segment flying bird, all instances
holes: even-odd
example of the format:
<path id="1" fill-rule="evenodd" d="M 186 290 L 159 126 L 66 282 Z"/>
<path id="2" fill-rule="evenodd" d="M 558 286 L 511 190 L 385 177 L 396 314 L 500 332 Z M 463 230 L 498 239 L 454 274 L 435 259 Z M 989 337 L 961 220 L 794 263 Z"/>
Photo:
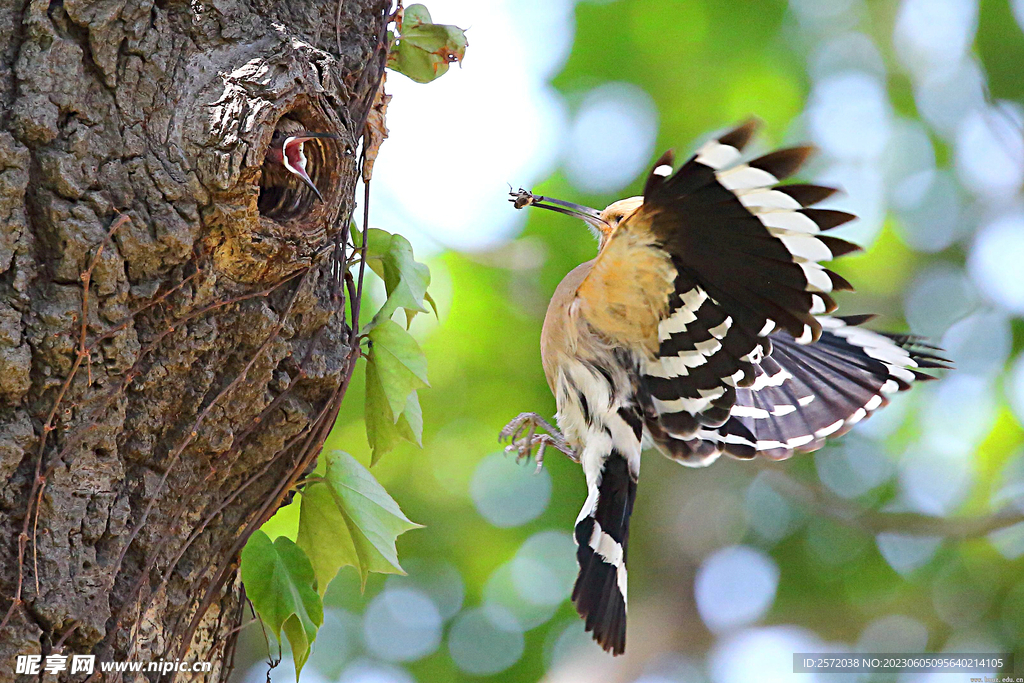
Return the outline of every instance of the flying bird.
<path id="1" fill-rule="evenodd" d="M 776 460 L 822 447 L 826 438 L 843 434 L 916 380 L 933 379 L 922 369 L 950 367 L 938 349 L 911 335 L 879 333 L 861 327 L 871 316 L 833 316 L 835 291 L 853 289 L 847 281 L 821 264 L 860 248 L 826 232 L 855 218 L 847 212 L 813 207 L 837 191 L 814 184 L 778 184 L 796 172 L 812 151 L 809 146 L 783 149 L 744 163 L 741 153 L 758 126 L 754 119 L 705 144 L 676 171 L 670 151 L 655 162 L 641 196 L 619 200 L 601 211 L 521 190 L 510 195 L 516 208 L 538 207 L 578 217 L 589 226 L 599 240 L 599 255 L 572 270 L 556 288 L 545 317 L 541 338 L 542 367 L 557 403 L 557 430 L 536 413 L 522 413 L 500 433 L 523 458 L 537 449 L 538 467 L 546 447 L 555 447 L 582 465 L 589 492 L 574 526 L 579 572 L 571 597 L 587 628 L 602 648 L 618 655 L 625 650 L 629 522 L 637 492 L 642 446 L 646 441 L 680 464 L 703 468 L 724 453 L 743 460 L 761 456 Z"/>

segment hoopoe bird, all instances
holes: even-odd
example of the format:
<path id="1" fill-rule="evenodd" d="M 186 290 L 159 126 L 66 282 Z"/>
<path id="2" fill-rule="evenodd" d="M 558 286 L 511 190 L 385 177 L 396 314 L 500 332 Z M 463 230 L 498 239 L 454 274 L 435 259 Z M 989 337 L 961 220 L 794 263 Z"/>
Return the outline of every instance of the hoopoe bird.
<path id="1" fill-rule="evenodd" d="M 283 117 L 274 133 L 270 145 L 266 153 L 263 170 L 264 175 L 263 184 L 270 187 L 281 187 L 287 185 L 290 178 L 296 178 L 312 190 L 318 199 L 323 203 L 323 196 L 310 176 L 308 169 L 309 162 L 306 156 L 304 147 L 307 142 L 338 138 L 336 134 L 306 131 L 297 121 Z"/>
<path id="2" fill-rule="evenodd" d="M 596 642 L 615 655 L 625 651 L 629 522 L 637 491 L 642 446 L 646 441 L 683 466 L 704 467 L 724 453 L 743 460 L 761 456 L 777 460 L 820 448 L 827 437 L 839 436 L 888 402 L 888 396 L 930 376 L 921 369 L 950 367 L 934 347 L 915 336 L 872 332 L 859 326 L 872 316 L 829 317 L 837 307 L 831 292 L 853 289 L 845 279 L 820 264 L 860 248 L 824 233 L 855 218 L 850 213 L 814 207 L 836 190 L 809 184 L 778 184 L 798 170 L 813 148 L 786 148 L 742 164 L 740 155 L 758 125 L 753 120 L 704 145 L 675 172 L 671 151 L 657 161 L 640 196 L 617 201 L 602 211 L 526 192 L 511 193 L 516 208 L 532 206 L 580 217 L 599 238 L 599 255 L 571 271 L 556 288 L 544 320 L 541 339 L 543 369 L 556 401 L 558 431 L 534 413 L 523 413 L 501 430 L 511 449 L 528 458 L 536 447 L 539 468 L 545 447 L 555 447 L 582 465 L 589 492 L 574 526 L 579 572 L 571 597 Z"/>

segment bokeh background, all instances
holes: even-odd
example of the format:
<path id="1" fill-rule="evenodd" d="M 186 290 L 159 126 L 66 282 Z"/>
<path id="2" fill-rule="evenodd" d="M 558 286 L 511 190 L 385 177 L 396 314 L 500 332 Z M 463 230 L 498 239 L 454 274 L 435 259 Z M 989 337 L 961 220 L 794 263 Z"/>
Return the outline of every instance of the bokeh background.
<path id="1" fill-rule="evenodd" d="M 373 471 L 412 519 L 427 526 L 398 540 L 406 577 L 372 576 L 362 594 L 355 571 L 344 568 L 327 595 L 327 617 L 301 679 L 306 683 L 398 683 L 455 681 L 705 683 L 796 680 L 813 683 L 826 677 L 792 673 L 792 652 L 1017 652 L 1017 674 L 1024 676 L 1024 321 L 1024 107 L 1024 0 L 487 0 L 428 0 L 435 21 L 467 27 L 470 46 L 463 66 L 426 87 L 391 74 L 390 138 L 382 149 L 372 188 L 371 223 L 408 236 L 431 269 L 440 318 L 418 315 L 412 327 L 428 354 L 431 389 L 420 392 L 425 424 L 423 449 L 408 444 L 385 456 Z M 803 177 L 846 190 L 832 205 L 862 217 L 838 232 L 867 249 L 836 266 L 859 290 L 840 299 L 841 313 L 879 312 L 876 327 L 924 334 L 946 347 L 958 370 L 904 395 L 846 436 L 817 453 L 774 464 L 721 461 L 706 470 L 684 469 L 653 452 L 645 455 L 630 543 L 630 621 L 627 655 L 613 660 L 591 643 L 568 600 L 576 570 L 571 528 L 586 493 L 580 468 L 554 452 L 540 474 L 502 454 L 495 437 L 506 421 L 521 411 L 555 412 L 540 366 L 538 339 L 547 299 L 564 273 L 596 252 L 584 224 L 550 212 L 515 212 L 506 201 L 508 184 L 599 207 L 639 191 L 649 164 L 666 147 L 685 155 L 708 136 L 753 114 L 765 121 L 757 151 L 808 140 L 822 149 Z M 345 450 L 368 463 L 359 374 L 328 446 Z M 266 644 L 258 625 L 243 630 L 236 681 L 266 681 Z M 968 674 L 914 675 L 870 680 L 967 681 Z M 272 680 L 295 680 L 287 654 Z M 272 524 L 291 524 L 287 509 Z"/>

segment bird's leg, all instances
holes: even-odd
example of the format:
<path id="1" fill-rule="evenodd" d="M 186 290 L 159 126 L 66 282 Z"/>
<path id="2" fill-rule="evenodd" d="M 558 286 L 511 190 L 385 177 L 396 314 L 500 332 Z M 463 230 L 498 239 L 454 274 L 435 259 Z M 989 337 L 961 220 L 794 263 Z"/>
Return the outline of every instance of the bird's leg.
<path id="1" fill-rule="evenodd" d="M 541 468 L 546 447 L 551 446 L 560 451 L 575 462 L 579 462 L 579 457 L 566 441 L 558 429 L 551 425 L 538 414 L 526 412 L 521 414 L 509 422 L 501 431 L 499 435 L 499 441 L 510 440 L 510 444 L 505 447 L 506 452 L 517 452 L 517 461 L 531 457 L 533 449 L 537 448 L 536 460 L 538 470 Z M 538 428 L 545 430 L 549 434 L 536 434 Z"/>

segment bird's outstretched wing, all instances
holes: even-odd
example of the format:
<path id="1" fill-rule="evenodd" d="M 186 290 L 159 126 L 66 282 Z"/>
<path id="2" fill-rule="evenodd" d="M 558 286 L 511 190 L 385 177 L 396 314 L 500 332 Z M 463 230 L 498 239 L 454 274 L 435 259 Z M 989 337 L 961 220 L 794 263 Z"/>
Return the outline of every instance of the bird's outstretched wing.
<path id="1" fill-rule="evenodd" d="M 810 185 L 778 186 L 778 182 L 796 172 L 814 149 L 805 146 L 780 150 L 741 164 L 741 152 L 757 127 L 753 120 L 719 138 L 708 142 L 675 173 L 671 172 L 671 154 L 664 155 L 649 176 L 644 191 L 644 203 L 634 219 L 650 225 L 650 230 L 669 252 L 678 271 L 689 275 L 691 292 L 697 287 L 731 314 L 735 322 L 760 333 L 765 327 L 785 329 L 803 344 L 815 341 L 822 331 L 813 314 L 831 312 L 836 306 L 829 293 L 837 289 L 851 289 L 846 281 L 820 264 L 859 248 L 850 243 L 821 233 L 856 218 L 842 211 L 808 208 L 835 193 L 834 189 Z"/>
<path id="2" fill-rule="evenodd" d="M 916 336 L 877 333 L 858 326 L 873 316 L 862 315 L 841 317 L 822 316 L 817 319 L 823 328 L 820 340 L 810 345 L 797 345 L 790 336 L 779 333 L 772 334 L 772 352 L 757 366 L 755 382 L 749 387 L 737 389 L 737 397 L 728 420 L 721 427 L 700 429 L 687 444 L 665 442 L 660 444 L 667 454 L 702 452 L 706 454 L 725 452 L 740 458 L 749 458 L 759 454 L 775 459 L 785 459 L 795 452 L 815 450 L 823 445 L 826 437 L 841 435 L 889 401 L 890 394 L 908 389 L 913 381 L 934 379 L 921 369 L 947 369 L 948 361 L 936 354 L 939 350 Z"/>
<path id="3" fill-rule="evenodd" d="M 688 464 L 706 464 L 723 451 L 742 457 L 774 445 L 779 439 L 763 438 L 746 427 L 738 413 L 757 407 L 745 402 L 787 354 L 804 362 L 811 358 L 833 360 L 816 345 L 832 319 L 819 317 L 836 309 L 832 291 L 853 288 L 821 263 L 858 249 L 855 245 L 823 233 L 855 218 L 849 213 L 811 207 L 833 194 L 835 189 L 803 184 L 778 185 L 800 167 L 812 150 L 808 146 L 783 149 L 742 164 L 741 153 L 757 126 L 751 121 L 706 144 L 674 173 L 671 152 L 660 158 L 647 180 L 642 204 L 620 224 L 605 245 L 577 292 L 581 317 L 612 344 L 632 349 L 640 358 L 641 385 L 648 395 L 648 430 L 665 453 Z M 814 433 L 854 414 L 865 405 L 855 406 L 809 433 L 794 434 L 780 443 L 801 446 L 821 441 Z M 872 359 L 892 351 L 864 350 L 868 333 L 843 337 Z M 901 352 L 895 366 L 914 366 L 914 354 Z M 818 382 L 807 390 L 845 390 L 844 386 Z M 877 395 L 890 376 L 882 374 L 871 396 Z M 825 340 L 826 347 L 839 333 L 833 330 Z M 775 352 L 773 340 L 784 347 Z"/>
<path id="4" fill-rule="evenodd" d="M 805 345 L 796 343 L 790 335 L 778 331 L 770 336 L 770 352 L 756 366 L 754 383 L 736 389 L 735 401 L 724 424 L 713 426 L 702 425 L 687 438 L 661 426 L 671 422 L 651 407 L 645 424 L 655 444 L 667 456 L 690 466 L 702 466 L 714 461 L 723 452 L 741 459 L 760 455 L 774 459 L 785 459 L 797 452 L 809 452 L 821 447 L 827 437 L 840 436 L 887 402 L 893 393 L 908 389 L 913 381 L 932 379 L 923 369 L 949 369 L 949 362 L 937 354 L 940 350 L 913 336 L 877 333 L 858 326 L 873 316 L 819 317 L 818 322 L 823 328 L 819 341 Z"/>

